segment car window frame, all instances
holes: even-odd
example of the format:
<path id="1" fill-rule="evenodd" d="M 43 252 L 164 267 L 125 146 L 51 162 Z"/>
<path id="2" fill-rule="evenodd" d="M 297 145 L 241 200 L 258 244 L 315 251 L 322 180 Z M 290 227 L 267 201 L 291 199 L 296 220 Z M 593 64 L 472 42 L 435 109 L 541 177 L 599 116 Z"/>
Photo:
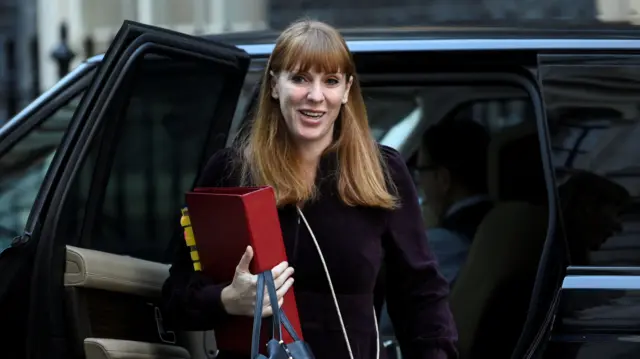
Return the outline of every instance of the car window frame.
<path id="1" fill-rule="evenodd" d="M 475 85 L 484 81 L 490 84 L 502 83 L 508 86 L 516 85 L 524 90 L 531 100 L 540 147 L 544 176 L 547 189 L 547 196 L 549 212 L 547 233 L 533 286 L 528 315 L 522 328 L 520 337 L 512 354 L 516 358 L 522 357 L 527 351 L 540 344 L 534 339 L 545 330 L 545 325 L 538 319 L 541 317 L 550 318 L 549 309 L 539 305 L 538 298 L 548 284 L 543 282 L 544 275 L 555 259 L 556 248 L 559 237 L 557 231 L 557 208 L 555 186 L 555 178 L 553 170 L 551 147 L 545 112 L 538 82 L 531 72 L 523 67 L 501 71 L 497 70 L 491 71 L 447 72 L 443 71 L 426 74 L 402 74 L 410 84 L 421 80 L 423 84 L 427 78 L 429 82 L 440 84 L 444 83 L 451 84 L 471 82 Z M 392 81 L 396 84 L 398 79 L 386 74 L 384 75 L 361 75 L 366 81 L 366 85 Z M 419 128 L 410 135 L 413 139 L 406 139 L 410 143 L 416 143 L 418 137 L 427 128 Z M 402 153 L 406 161 L 411 156 L 411 150 Z M 555 288 L 559 288 L 559 282 L 550 284 Z"/>

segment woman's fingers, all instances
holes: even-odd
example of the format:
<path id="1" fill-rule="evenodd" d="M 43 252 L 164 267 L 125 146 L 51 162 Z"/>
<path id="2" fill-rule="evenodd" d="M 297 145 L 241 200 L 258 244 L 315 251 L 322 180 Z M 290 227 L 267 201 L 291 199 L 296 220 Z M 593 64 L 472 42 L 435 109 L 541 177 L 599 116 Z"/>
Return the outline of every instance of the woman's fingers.
<path id="1" fill-rule="evenodd" d="M 279 301 L 280 300 L 281 300 L 287 292 L 292 286 L 294 282 L 294 280 L 291 276 L 285 283 L 276 290 L 276 295 Z M 269 307 L 271 306 L 270 301 L 266 287 L 263 295 L 264 295 L 263 307 Z"/>
<path id="2" fill-rule="evenodd" d="M 278 307 L 282 306 L 284 300 L 283 297 L 293 284 L 293 277 L 294 269 L 289 266 L 287 262 L 283 262 L 272 268 L 272 274 L 274 279 L 274 283 L 278 300 Z M 262 316 L 264 317 L 273 315 L 273 310 L 270 301 L 267 289 L 265 287 L 263 294 L 263 298 Z"/>
<path id="3" fill-rule="evenodd" d="M 277 289 L 276 293 L 278 298 L 280 299 L 284 297 L 284 296 L 287 292 L 292 286 L 294 282 L 294 278 L 291 277 L 287 279 L 284 284 Z"/>
<path id="4" fill-rule="evenodd" d="M 293 275 L 294 271 L 293 267 L 288 267 L 277 277 L 274 276 L 274 280 L 275 288 L 277 289 L 279 288 Z"/>
<path id="5" fill-rule="evenodd" d="M 280 276 L 289 268 L 290 268 L 287 262 L 285 261 L 286 262 L 281 262 L 281 263 L 272 268 L 272 275 L 274 279 L 278 278 Z"/>
<path id="6" fill-rule="evenodd" d="M 251 246 L 248 246 L 242 256 L 236 268 L 236 271 L 241 273 L 246 272 L 248 273 L 250 264 L 253 258 L 253 250 Z"/>
<path id="7" fill-rule="evenodd" d="M 284 300 L 284 296 L 291 287 L 292 287 L 294 280 L 293 278 L 289 278 L 276 292 L 278 300 L 278 307 L 282 306 Z M 273 314 L 273 312 L 267 293 L 265 293 L 265 299 L 263 305 L 263 316 L 269 316 Z"/>
<path id="8" fill-rule="evenodd" d="M 272 316 L 273 315 L 273 311 L 271 305 L 269 304 L 268 306 L 264 307 L 263 306 L 262 315 L 264 317 Z M 278 308 L 282 307 L 282 306 L 284 299 L 282 298 L 281 297 L 278 301 Z"/>

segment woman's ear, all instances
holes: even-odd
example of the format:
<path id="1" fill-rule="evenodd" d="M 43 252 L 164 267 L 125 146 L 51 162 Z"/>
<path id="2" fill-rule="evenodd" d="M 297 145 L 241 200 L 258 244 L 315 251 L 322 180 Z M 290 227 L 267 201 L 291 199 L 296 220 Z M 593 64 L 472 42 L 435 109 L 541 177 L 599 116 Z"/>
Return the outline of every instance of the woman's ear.
<path id="1" fill-rule="evenodd" d="M 345 92 L 343 96 L 342 103 L 345 104 L 348 102 L 349 94 L 353 81 L 353 76 L 349 76 L 349 78 L 346 84 L 346 87 Z"/>
<path id="2" fill-rule="evenodd" d="M 278 99 L 279 96 L 277 88 L 277 78 L 273 71 L 270 70 L 269 73 L 269 81 L 271 88 L 271 94 L 274 99 Z"/>

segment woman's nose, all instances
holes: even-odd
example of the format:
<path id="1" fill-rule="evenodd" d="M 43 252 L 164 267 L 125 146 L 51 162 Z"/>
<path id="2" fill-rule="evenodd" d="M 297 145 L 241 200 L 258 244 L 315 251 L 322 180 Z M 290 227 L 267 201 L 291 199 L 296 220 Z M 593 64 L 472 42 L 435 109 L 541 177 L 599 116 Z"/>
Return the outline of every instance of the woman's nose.
<path id="1" fill-rule="evenodd" d="M 309 91 L 307 95 L 307 99 L 311 101 L 318 102 L 322 101 L 324 97 L 321 85 L 316 83 L 314 83 L 309 87 Z"/>

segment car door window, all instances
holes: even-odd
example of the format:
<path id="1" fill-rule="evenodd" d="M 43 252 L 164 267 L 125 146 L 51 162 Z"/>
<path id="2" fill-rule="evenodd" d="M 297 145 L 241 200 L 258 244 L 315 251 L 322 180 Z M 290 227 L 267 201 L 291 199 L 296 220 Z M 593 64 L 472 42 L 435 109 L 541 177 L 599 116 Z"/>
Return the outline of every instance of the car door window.
<path id="1" fill-rule="evenodd" d="M 179 210 L 183 202 L 183 194 L 192 186 L 203 159 L 203 151 L 209 139 L 209 130 L 215 122 L 216 99 L 220 97 L 225 74 L 216 69 L 191 60 L 164 59 L 148 56 L 135 73 L 136 80 L 131 87 L 128 102 L 120 113 L 110 112 L 108 121 L 119 121 L 122 125 L 116 130 L 117 136 L 112 145 L 113 155 L 104 195 L 99 200 L 93 199 L 92 210 L 99 220 L 94 221 L 90 233 L 83 234 L 81 246 L 109 253 L 129 255 L 138 258 L 156 261 L 166 261 L 165 252 L 178 224 Z M 73 186 L 73 200 L 69 202 L 64 220 L 73 223 L 81 223 L 85 214 L 83 209 L 92 199 L 91 183 L 94 179 L 96 165 L 101 155 L 101 147 L 96 145 L 90 151 Z M 69 227 L 68 234 L 76 239 L 79 234 L 80 227 Z"/>
<path id="2" fill-rule="evenodd" d="M 416 118 L 419 118 L 419 102 L 416 93 L 419 90 L 411 86 L 377 87 L 368 87 L 364 86 L 362 90 L 368 117 L 370 128 L 375 139 L 379 141 L 395 126 L 406 120 L 410 122 Z"/>
<path id="3" fill-rule="evenodd" d="M 487 74 L 488 81 L 456 82 L 452 73 L 449 85 L 443 79 L 434 84 L 426 80 L 421 86 L 416 85 L 418 75 L 402 84 L 400 75 L 386 87 L 382 80 L 362 86 L 372 133 L 378 141 L 396 148 L 408 159 L 408 166 L 414 170 L 419 199 L 424 203 L 424 213 L 430 249 L 440 263 L 440 269 L 452 282 L 450 301 L 453 314 L 461 329 L 459 349 L 467 357 L 480 357 L 500 346 L 500 357 L 507 357 L 514 348 L 524 326 L 537 268 L 549 227 L 548 193 L 540 146 L 540 134 L 537 128 L 536 100 L 527 89 L 515 84 L 493 83 L 492 79 L 500 78 L 500 74 Z M 486 151 L 487 168 L 474 167 L 474 172 L 460 171 L 457 176 L 468 185 L 465 190 L 473 189 L 473 195 L 463 199 L 451 208 L 458 212 L 443 221 L 435 216 L 425 193 L 434 193 L 433 181 L 424 180 L 432 176 L 432 171 L 414 159 L 418 156 L 429 157 L 423 144 L 425 130 L 436 124 L 468 121 L 480 124 L 489 135 Z M 380 325 L 382 335 L 388 350 L 393 347 L 394 335 L 390 320 L 383 310 Z M 453 146 L 467 147 L 476 146 L 473 151 L 482 151 L 480 141 L 470 141 L 463 131 L 457 132 L 461 139 L 451 137 L 447 139 Z M 466 128 L 473 137 L 479 134 L 469 123 Z M 482 181 L 486 176 L 488 184 L 484 192 Z M 477 300 L 468 301 L 471 296 Z"/>
<path id="4" fill-rule="evenodd" d="M 376 140 L 380 141 L 395 128 L 406 126 L 411 123 L 418 122 L 421 115 L 421 99 L 432 97 L 432 93 L 447 88 L 442 86 L 417 87 L 413 86 L 373 87 L 363 86 L 363 94 L 372 132 Z M 479 123 L 492 132 L 498 132 L 508 127 L 516 126 L 531 118 L 532 111 L 529 102 L 522 98 L 521 92 L 514 90 L 513 98 L 476 99 L 462 103 L 445 116 L 449 120 L 470 119 Z M 440 119 L 433 119 L 434 123 Z"/>
<path id="5" fill-rule="evenodd" d="M 549 104 L 555 166 L 566 236 L 573 265 L 608 266 L 640 266 L 640 261 L 640 205 L 640 119 L 638 112 L 640 87 L 636 84 L 640 79 L 640 67 L 628 65 L 620 66 L 550 66 L 546 74 L 546 90 Z"/>
<path id="6" fill-rule="evenodd" d="M 510 99 L 476 100 L 465 103 L 461 105 L 448 116 L 451 120 L 456 121 L 470 119 L 480 124 L 484 127 L 491 133 L 499 133 L 508 128 L 519 125 L 526 121 L 534 121 L 531 102 L 525 99 L 515 98 Z"/>
<path id="7" fill-rule="evenodd" d="M 92 140 L 72 182 L 59 220 L 57 238 L 65 238 L 66 244 L 114 254 L 124 255 L 157 262 L 169 262 L 171 253 L 170 241 L 179 237 L 180 208 L 184 203 L 184 193 L 194 185 L 198 173 L 215 150 L 224 147 L 238 94 L 234 94 L 235 88 L 239 92 L 245 74 L 233 67 L 234 52 L 221 47 L 219 56 L 227 55 L 218 66 L 197 56 L 185 56 L 179 53 L 165 54 L 165 50 L 153 51 L 136 57 L 108 105 L 101 109 L 100 125 L 93 129 L 97 137 Z"/>
<path id="8" fill-rule="evenodd" d="M 80 92 L 67 103 L 60 107 L 0 157 L 0 218 L 0 252 L 9 246 L 13 238 L 20 235 L 23 231 L 29 214 L 39 189 L 53 157 L 69 124 L 71 117 L 77 106 L 84 92 Z"/>

